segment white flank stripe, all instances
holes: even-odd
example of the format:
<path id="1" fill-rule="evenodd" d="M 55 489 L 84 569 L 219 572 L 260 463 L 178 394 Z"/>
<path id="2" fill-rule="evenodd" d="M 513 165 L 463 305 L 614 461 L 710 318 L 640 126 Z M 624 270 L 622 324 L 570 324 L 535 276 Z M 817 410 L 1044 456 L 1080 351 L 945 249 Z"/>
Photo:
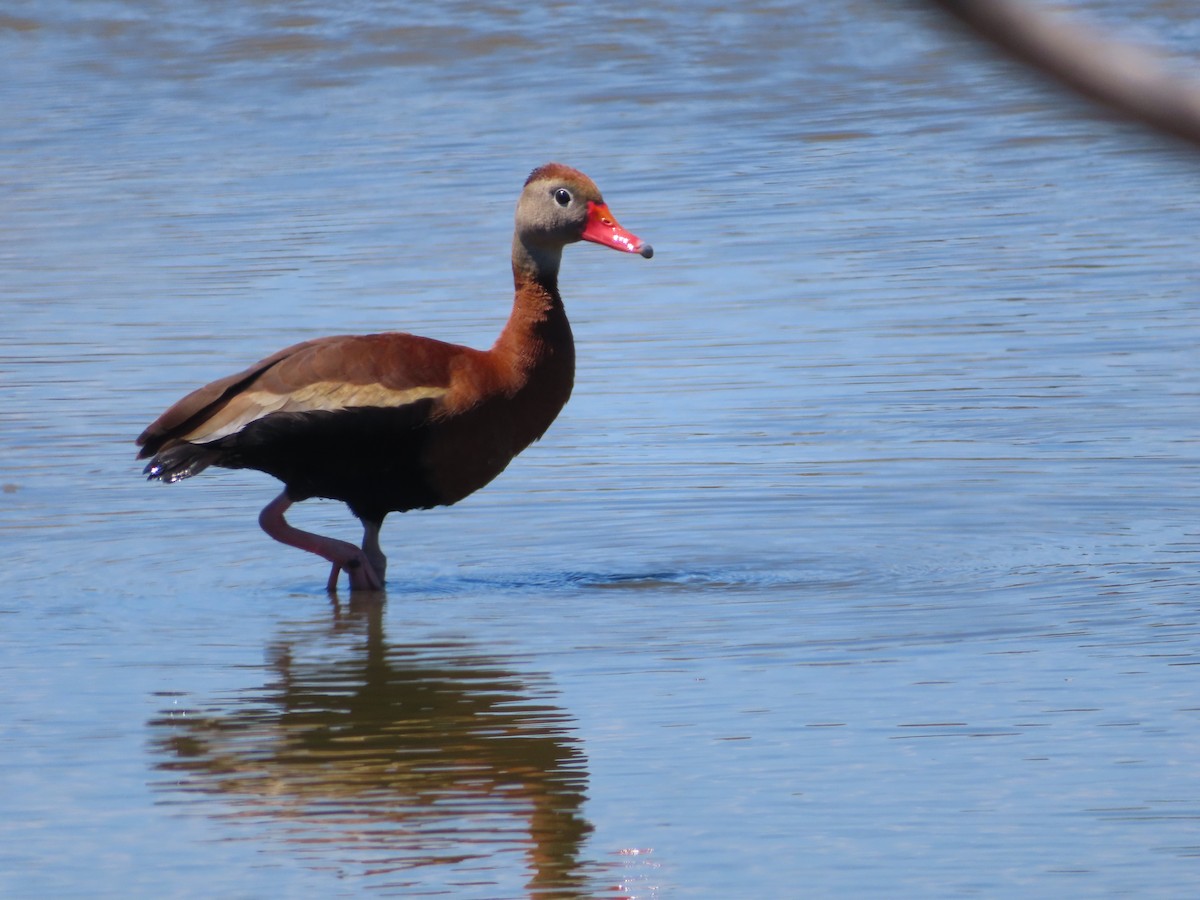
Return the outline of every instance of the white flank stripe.
<path id="1" fill-rule="evenodd" d="M 435 399 L 448 393 L 448 388 L 424 386 L 398 390 L 389 390 L 376 385 L 357 385 L 334 382 L 317 382 L 284 396 L 264 391 L 251 391 L 241 395 L 232 403 L 215 416 L 184 436 L 183 440 L 195 443 L 208 443 L 236 433 L 252 422 L 276 412 L 301 412 L 319 410 L 331 411 L 359 407 L 400 407 L 426 399 Z"/>

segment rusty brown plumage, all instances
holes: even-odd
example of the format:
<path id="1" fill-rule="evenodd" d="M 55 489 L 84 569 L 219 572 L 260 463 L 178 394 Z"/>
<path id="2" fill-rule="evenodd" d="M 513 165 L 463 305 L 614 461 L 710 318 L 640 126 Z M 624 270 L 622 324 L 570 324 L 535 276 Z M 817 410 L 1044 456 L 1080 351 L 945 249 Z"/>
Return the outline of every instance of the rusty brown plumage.
<path id="1" fill-rule="evenodd" d="M 285 491 L 263 510 L 259 523 L 276 540 L 316 553 L 332 563 L 331 591 L 341 570 L 349 573 L 352 589 L 381 589 L 386 562 L 378 543 L 379 530 L 387 513 L 454 503 L 493 480 L 519 452 L 543 435 L 571 394 L 574 374 L 574 344 L 556 281 L 563 246 L 583 239 L 649 257 L 652 249 L 616 223 L 592 181 L 574 169 L 553 163 L 535 169 L 527 181 L 517 207 L 513 246 L 514 301 L 510 317 L 493 347 L 483 351 L 400 332 L 329 337 L 296 344 L 188 394 L 154 421 L 137 440 L 149 478 L 173 483 L 211 466 L 260 469 L 284 481 Z M 363 547 L 294 529 L 282 516 L 291 503 L 316 496 L 343 500 L 364 523 Z"/>

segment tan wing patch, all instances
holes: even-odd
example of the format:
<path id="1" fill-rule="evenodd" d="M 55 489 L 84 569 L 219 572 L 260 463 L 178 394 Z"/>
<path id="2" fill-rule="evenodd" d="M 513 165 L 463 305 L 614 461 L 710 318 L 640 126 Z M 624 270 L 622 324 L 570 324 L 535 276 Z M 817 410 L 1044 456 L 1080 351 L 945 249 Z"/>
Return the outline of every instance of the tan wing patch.
<path id="1" fill-rule="evenodd" d="M 343 382 L 315 382 L 284 395 L 261 390 L 250 390 L 239 395 L 215 415 L 190 432 L 182 436 L 182 440 L 195 443 L 208 443 L 236 433 L 252 422 L 276 412 L 330 411 L 359 407 L 399 407 L 427 399 L 436 399 L 448 393 L 448 387 L 423 386 L 394 390 L 375 384 L 356 385 Z"/>

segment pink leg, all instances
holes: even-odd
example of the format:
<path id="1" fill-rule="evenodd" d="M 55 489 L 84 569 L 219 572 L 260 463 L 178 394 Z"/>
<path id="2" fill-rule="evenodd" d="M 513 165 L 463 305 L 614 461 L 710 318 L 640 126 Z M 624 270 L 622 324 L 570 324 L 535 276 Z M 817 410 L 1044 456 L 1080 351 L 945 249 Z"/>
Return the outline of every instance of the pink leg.
<path id="1" fill-rule="evenodd" d="M 380 547 L 379 536 L 382 522 L 364 521 L 364 536 L 362 546 L 363 551 L 381 582 L 386 579 L 387 560 Z"/>
<path id="2" fill-rule="evenodd" d="M 333 567 L 327 587 L 331 592 L 335 591 L 339 572 L 344 570 L 349 577 L 351 591 L 369 590 L 374 591 L 382 590 L 383 584 L 364 551 L 350 543 L 318 535 L 295 528 L 286 521 L 283 515 L 292 504 L 285 490 L 263 509 L 259 518 L 260 525 L 269 536 L 282 543 L 320 556 L 330 562 Z"/>

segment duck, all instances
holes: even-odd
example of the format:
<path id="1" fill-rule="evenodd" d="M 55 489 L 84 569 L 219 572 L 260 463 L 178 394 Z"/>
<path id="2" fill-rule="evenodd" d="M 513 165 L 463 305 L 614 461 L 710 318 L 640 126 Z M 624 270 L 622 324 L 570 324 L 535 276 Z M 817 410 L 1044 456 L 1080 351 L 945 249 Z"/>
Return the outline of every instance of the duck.
<path id="1" fill-rule="evenodd" d="M 542 437 L 572 395 L 575 370 L 574 339 L 557 283 L 563 248 L 580 240 L 650 259 L 654 248 L 618 224 L 595 183 L 581 171 L 556 162 L 534 168 L 524 183 L 516 208 L 512 248 L 514 296 L 510 315 L 492 347 L 482 350 L 403 332 L 332 336 L 300 342 L 189 393 L 154 420 L 136 440 L 147 479 L 170 484 L 195 476 L 210 467 L 264 471 L 283 483 L 283 490 L 260 511 L 259 526 L 272 539 L 323 558 L 332 568 L 325 588 L 333 595 L 344 571 L 351 592 L 384 591 L 387 564 L 379 536 L 387 514 L 452 505 L 492 482 L 522 450 Z M 342 501 L 363 526 L 362 545 L 298 529 L 285 519 L 289 507 L 312 497 Z"/>

